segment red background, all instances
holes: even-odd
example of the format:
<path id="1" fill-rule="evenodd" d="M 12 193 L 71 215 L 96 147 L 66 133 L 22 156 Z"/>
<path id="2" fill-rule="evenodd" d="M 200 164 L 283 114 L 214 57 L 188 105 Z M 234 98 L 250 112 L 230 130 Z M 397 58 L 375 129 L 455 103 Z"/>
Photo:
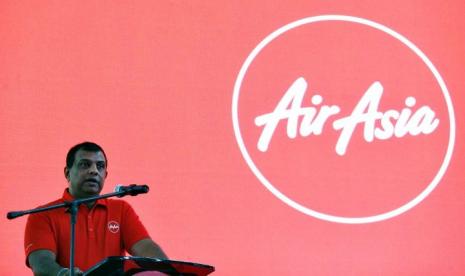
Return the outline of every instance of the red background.
<path id="1" fill-rule="evenodd" d="M 162 245 L 172 259 L 212 264 L 217 268 L 217 275 L 465 275 L 465 241 L 463 237 L 465 208 L 465 190 L 463 186 L 464 148 L 464 84 L 463 79 L 465 18 L 463 1 L 269 1 L 100 1 L 96 2 L 28 1 L 3 1 L 0 5 L 0 173 L 1 213 L 31 208 L 57 198 L 66 186 L 63 170 L 67 149 L 84 140 L 93 140 L 105 148 L 109 161 L 109 175 L 103 192 L 111 192 L 115 184 L 146 183 L 152 188 L 148 195 L 127 199 L 136 209 L 155 240 Z M 373 224 L 351 225 L 327 222 L 304 215 L 285 205 L 263 187 L 245 163 L 235 139 L 231 119 L 232 92 L 238 72 L 249 53 L 264 37 L 283 25 L 302 18 L 323 14 L 345 14 L 369 19 L 383 24 L 406 36 L 428 55 L 446 82 L 454 105 L 457 124 L 456 144 L 450 165 L 438 187 L 420 205 L 397 217 Z M 0 229 L 1 252 L 0 271 L 6 275 L 29 275 L 29 270 L 24 266 L 23 234 L 26 218 L 9 221 L 3 216 Z"/>

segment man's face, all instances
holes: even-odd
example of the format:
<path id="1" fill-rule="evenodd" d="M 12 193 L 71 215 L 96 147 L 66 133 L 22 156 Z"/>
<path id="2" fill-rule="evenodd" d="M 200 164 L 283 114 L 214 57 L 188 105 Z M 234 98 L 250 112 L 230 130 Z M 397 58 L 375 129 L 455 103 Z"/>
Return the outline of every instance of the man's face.
<path id="1" fill-rule="evenodd" d="M 83 198 L 98 195 L 102 189 L 107 175 L 106 160 L 104 154 L 100 151 L 95 152 L 80 150 L 78 150 L 75 155 L 75 159 L 72 168 L 65 168 L 65 175 L 68 181 L 70 194 L 75 198 Z"/>

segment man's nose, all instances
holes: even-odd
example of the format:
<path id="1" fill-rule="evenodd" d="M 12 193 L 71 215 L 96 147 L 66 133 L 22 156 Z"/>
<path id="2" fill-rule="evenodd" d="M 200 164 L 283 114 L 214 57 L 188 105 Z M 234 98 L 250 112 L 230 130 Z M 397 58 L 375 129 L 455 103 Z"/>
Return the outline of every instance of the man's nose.
<path id="1" fill-rule="evenodd" d="M 88 172 L 91 174 L 98 174 L 97 164 L 92 164 L 89 168 Z"/>

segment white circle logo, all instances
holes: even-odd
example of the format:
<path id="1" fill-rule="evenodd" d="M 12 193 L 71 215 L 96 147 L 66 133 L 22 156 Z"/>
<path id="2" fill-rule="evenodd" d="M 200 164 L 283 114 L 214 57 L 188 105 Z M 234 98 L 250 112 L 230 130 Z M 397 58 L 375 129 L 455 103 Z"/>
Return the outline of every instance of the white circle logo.
<path id="1" fill-rule="evenodd" d="M 330 222 L 356 224 L 377 222 L 395 217 L 415 207 L 434 190 L 445 173 L 453 152 L 455 137 L 455 121 L 453 107 L 446 85 L 438 71 L 426 55 L 406 37 L 383 25 L 363 18 L 340 15 L 323 15 L 302 19 L 283 26 L 270 34 L 255 47 L 242 65 L 234 86 L 232 106 L 232 117 L 235 136 L 241 152 L 248 166 L 263 185 L 279 199 L 289 206 L 307 215 Z"/>
<path id="2" fill-rule="evenodd" d="M 112 221 L 108 222 L 108 228 L 111 233 L 118 233 L 119 231 L 119 227 L 120 229 L 119 223 L 115 221 Z"/>

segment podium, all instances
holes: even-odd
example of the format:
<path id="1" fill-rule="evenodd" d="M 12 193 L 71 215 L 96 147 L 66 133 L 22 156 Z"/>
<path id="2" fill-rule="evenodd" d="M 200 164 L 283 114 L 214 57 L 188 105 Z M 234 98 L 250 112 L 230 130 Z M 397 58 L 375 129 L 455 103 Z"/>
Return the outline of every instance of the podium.
<path id="1" fill-rule="evenodd" d="M 173 260 L 162 260 L 142 257 L 120 256 L 113 256 L 105 259 L 95 265 L 84 273 L 84 276 L 118 276 L 135 275 L 139 273 L 143 274 L 142 272 L 154 271 L 163 273 L 172 276 L 204 276 L 209 274 L 215 270 L 213 266 Z"/>

